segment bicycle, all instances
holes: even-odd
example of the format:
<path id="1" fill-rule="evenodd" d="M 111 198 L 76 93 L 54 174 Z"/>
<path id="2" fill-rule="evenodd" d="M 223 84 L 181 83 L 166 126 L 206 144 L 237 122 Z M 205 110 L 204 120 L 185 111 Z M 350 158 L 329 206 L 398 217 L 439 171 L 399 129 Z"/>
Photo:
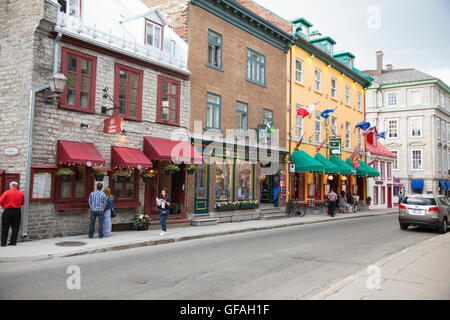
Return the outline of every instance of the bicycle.
<path id="1" fill-rule="evenodd" d="M 296 200 L 289 200 L 286 206 L 285 213 L 287 217 L 293 217 L 297 216 L 302 217 L 306 214 L 306 210 L 301 207 Z"/>

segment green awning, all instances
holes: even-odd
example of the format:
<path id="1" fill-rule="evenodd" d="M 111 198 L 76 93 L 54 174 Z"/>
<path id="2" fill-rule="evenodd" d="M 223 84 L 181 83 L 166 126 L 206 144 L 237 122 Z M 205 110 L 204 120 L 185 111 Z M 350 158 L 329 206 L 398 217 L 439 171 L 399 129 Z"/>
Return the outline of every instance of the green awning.
<path id="1" fill-rule="evenodd" d="M 329 174 L 340 173 L 340 171 L 338 167 L 327 159 L 322 155 L 319 153 L 317 153 L 314 158 L 316 160 L 320 162 L 325 168 L 325 173 Z"/>
<path id="2" fill-rule="evenodd" d="M 357 174 L 357 170 L 350 165 L 349 166 L 346 162 L 335 156 L 331 156 L 333 157 L 330 157 L 330 161 L 338 167 L 342 175 L 355 175 Z"/>
<path id="3" fill-rule="evenodd" d="M 360 165 L 357 169 L 356 167 L 357 175 L 360 176 L 368 176 L 371 171 L 368 168 L 368 166 L 363 166 L 362 164 L 363 162 L 359 160 Z M 346 161 L 346 163 L 353 167 L 352 161 L 351 158 L 347 158 Z"/>
<path id="4" fill-rule="evenodd" d="M 299 151 L 294 151 L 291 156 L 291 163 L 295 164 L 295 172 L 301 173 L 304 172 L 323 172 L 325 171 L 325 167 L 321 163 L 310 156 L 305 152 L 301 150 L 297 150 Z"/>
<path id="5" fill-rule="evenodd" d="M 380 175 L 380 173 L 376 170 L 364 162 L 362 161 L 360 161 L 361 166 L 366 167 L 366 168 L 368 172 L 368 177 L 379 177 Z"/>

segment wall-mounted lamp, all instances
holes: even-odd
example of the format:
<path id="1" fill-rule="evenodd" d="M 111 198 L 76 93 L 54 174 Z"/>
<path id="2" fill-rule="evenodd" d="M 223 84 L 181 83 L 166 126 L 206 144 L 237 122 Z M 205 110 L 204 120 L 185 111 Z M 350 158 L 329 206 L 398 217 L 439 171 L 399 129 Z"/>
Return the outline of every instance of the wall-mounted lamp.
<path id="1" fill-rule="evenodd" d="M 61 93 L 63 92 L 67 82 L 67 79 L 65 75 L 61 73 L 54 73 L 50 76 L 48 80 L 48 84 L 50 88 L 45 90 L 44 93 L 44 100 L 47 102 L 51 102 L 55 100 L 60 97 Z"/>
<path id="2" fill-rule="evenodd" d="M 103 90 L 103 98 L 105 99 L 109 99 L 113 104 L 113 108 L 102 107 L 101 109 L 101 113 L 103 114 L 107 114 L 108 111 L 112 110 L 119 109 L 119 108 L 115 103 L 114 101 L 109 94 L 108 91 L 109 90 L 108 87 L 105 87 Z"/>
<path id="3" fill-rule="evenodd" d="M 85 127 L 89 129 L 90 128 L 91 128 L 90 124 L 81 123 L 80 125 L 80 129 L 81 128 Z"/>
<path id="4" fill-rule="evenodd" d="M 120 134 L 122 136 L 126 136 L 126 131 L 124 128 Z"/>

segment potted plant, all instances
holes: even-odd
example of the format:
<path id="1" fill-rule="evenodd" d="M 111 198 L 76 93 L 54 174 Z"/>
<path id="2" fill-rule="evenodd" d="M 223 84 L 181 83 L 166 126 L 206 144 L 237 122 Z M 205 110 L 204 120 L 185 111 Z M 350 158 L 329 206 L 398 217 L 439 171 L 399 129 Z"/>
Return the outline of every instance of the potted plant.
<path id="1" fill-rule="evenodd" d="M 113 178 L 118 182 L 129 182 L 132 174 L 132 171 L 128 169 L 116 169 L 113 174 Z"/>
<path id="2" fill-rule="evenodd" d="M 368 206 L 370 206 L 372 201 L 371 197 L 369 195 L 366 199 L 366 202 Z"/>
<path id="3" fill-rule="evenodd" d="M 175 173 L 180 171 L 180 170 L 179 166 L 178 166 L 174 164 L 170 164 L 168 165 L 163 169 L 169 174 L 175 174 Z"/>
<path id="4" fill-rule="evenodd" d="M 151 171 L 144 171 L 141 175 L 141 176 L 143 180 L 143 182 L 150 182 L 152 177 L 153 179 L 156 175 L 155 171 L 153 170 L 149 170 Z"/>
<path id="5" fill-rule="evenodd" d="M 195 171 L 197 167 L 195 166 L 197 165 L 192 164 L 188 164 L 185 168 L 186 172 L 189 174 L 193 174 Z"/>
<path id="6" fill-rule="evenodd" d="M 180 210 L 180 204 L 176 203 L 171 203 L 170 207 L 171 213 L 172 214 L 179 214 Z"/>
<path id="7" fill-rule="evenodd" d="M 59 170 L 58 171 L 56 174 L 57 176 L 61 176 L 61 179 L 64 181 L 71 181 L 73 176 L 75 175 L 75 173 L 72 169 L 68 168 L 63 168 Z"/>
<path id="8" fill-rule="evenodd" d="M 103 181 L 105 176 L 108 174 L 108 170 L 103 168 L 95 168 L 97 169 L 93 169 L 93 175 L 95 179 L 95 181 Z"/>
<path id="9" fill-rule="evenodd" d="M 151 218 L 147 215 L 144 213 L 140 213 L 142 214 L 135 214 L 133 220 L 133 225 L 135 230 L 140 231 L 148 230 L 148 227 L 151 220 Z"/>

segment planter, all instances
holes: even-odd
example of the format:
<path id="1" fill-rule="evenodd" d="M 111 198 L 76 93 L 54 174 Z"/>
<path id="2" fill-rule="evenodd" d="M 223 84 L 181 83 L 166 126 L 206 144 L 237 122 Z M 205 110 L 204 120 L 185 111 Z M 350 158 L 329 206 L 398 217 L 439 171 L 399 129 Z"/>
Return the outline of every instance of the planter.
<path id="1" fill-rule="evenodd" d="M 137 231 L 144 231 L 148 230 L 149 226 L 147 225 L 144 225 L 140 226 L 134 226 L 134 229 Z"/>
<path id="2" fill-rule="evenodd" d="M 67 182 L 67 181 L 71 181 L 73 177 L 73 175 L 61 175 L 61 180 Z"/>
<path id="3" fill-rule="evenodd" d="M 103 181 L 104 179 L 104 175 L 94 175 L 95 181 Z"/>
<path id="4" fill-rule="evenodd" d="M 151 181 L 152 178 L 148 177 L 144 177 L 142 178 L 144 183 L 152 182 Z"/>
<path id="5" fill-rule="evenodd" d="M 131 178 L 132 177 L 121 176 L 117 176 L 116 179 L 117 182 L 129 182 Z"/>
<path id="6" fill-rule="evenodd" d="M 166 174 L 167 173 L 171 175 L 175 174 L 177 171 L 175 170 L 166 170 Z"/>
<path id="7" fill-rule="evenodd" d="M 195 171 L 195 169 L 191 170 L 186 170 L 187 174 L 193 174 Z"/>
<path id="8" fill-rule="evenodd" d="M 221 206 L 223 207 L 218 207 L 214 209 L 217 211 L 231 211 L 235 210 L 235 207 Z"/>

